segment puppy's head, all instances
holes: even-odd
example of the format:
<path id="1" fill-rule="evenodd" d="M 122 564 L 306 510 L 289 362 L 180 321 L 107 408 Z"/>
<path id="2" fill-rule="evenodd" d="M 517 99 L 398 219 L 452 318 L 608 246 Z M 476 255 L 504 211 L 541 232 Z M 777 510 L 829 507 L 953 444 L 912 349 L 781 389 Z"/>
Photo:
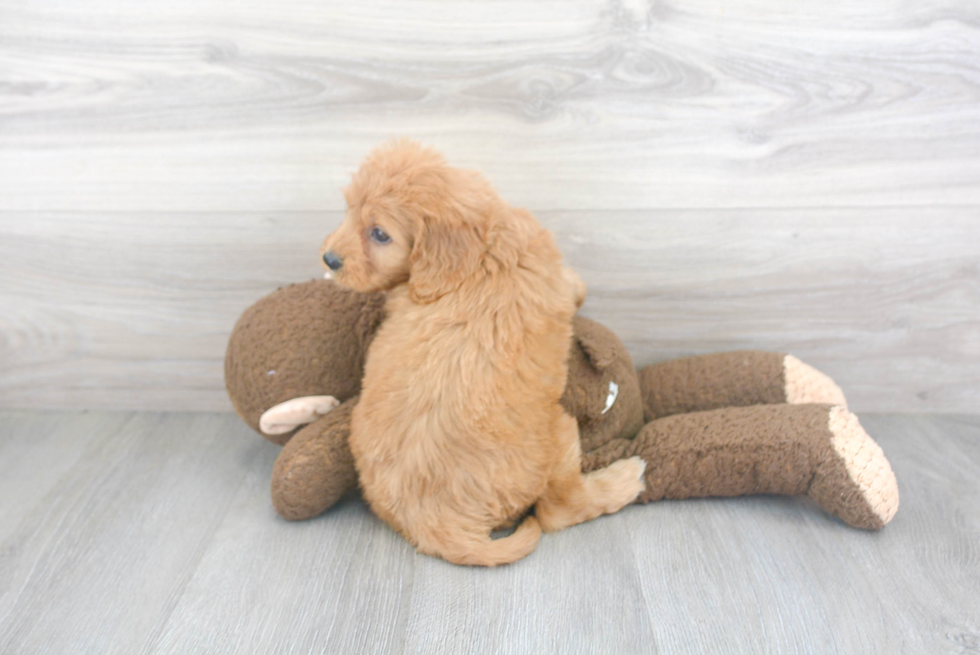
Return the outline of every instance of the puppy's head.
<path id="1" fill-rule="evenodd" d="M 430 302 L 458 286 L 459 282 L 475 270 L 486 251 L 485 244 L 489 215 L 499 201 L 479 175 L 449 167 L 441 155 L 412 141 L 402 140 L 379 147 L 365 159 L 345 192 L 348 207 L 343 224 L 326 239 L 321 249 L 323 261 L 339 284 L 360 292 L 385 291 L 407 282 L 415 302 Z"/>

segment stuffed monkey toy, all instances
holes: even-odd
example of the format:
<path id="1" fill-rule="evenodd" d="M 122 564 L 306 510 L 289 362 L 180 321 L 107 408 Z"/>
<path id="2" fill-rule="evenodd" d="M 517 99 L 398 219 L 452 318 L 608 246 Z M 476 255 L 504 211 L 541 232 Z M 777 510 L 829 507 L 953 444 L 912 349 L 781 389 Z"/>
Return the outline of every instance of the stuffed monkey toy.
<path id="1" fill-rule="evenodd" d="M 687 358 L 647 367 L 637 374 L 626 348 L 610 330 L 577 315 L 569 358 L 569 375 L 562 405 L 579 423 L 584 470 L 600 469 L 616 460 L 636 455 L 646 460 L 645 489 L 636 502 L 695 497 L 759 494 L 805 494 L 850 526 L 879 530 L 894 516 L 898 506 L 897 483 L 885 455 L 846 408 L 843 393 L 831 379 L 788 354 L 743 351 Z M 284 447 L 274 465 L 271 487 L 274 507 L 285 519 L 304 520 L 322 513 L 358 483 L 353 458 L 347 446 L 351 411 L 357 401 L 367 348 L 384 315 L 383 294 L 356 294 L 323 279 L 281 288 L 246 310 L 232 332 L 225 360 L 226 387 L 237 412 L 256 432 Z"/>
<path id="2" fill-rule="evenodd" d="M 244 311 L 231 334 L 225 360 L 225 384 L 235 409 L 248 425 L 272 442 L 284 446 L 274 466 L 271 485 L 274 508 L 289 520 L 306 520 L 323 512 L 358 483 L 353 458 L 347 445 L 351 412 L 357 401 L 368 345 L 383 317 L 384 294 L 358 294 L 325 280 L 316 280 L 279 289 Z M 573 346 L 570 352 L 569 380 L 563 400 L 566 410 L 578 419 L 583 450 L 591 450 L 615 439 L 634 436 L 644 423 L 638 379 L 627 351 L 611 332 L 590 320 L 576 316 Z"/>

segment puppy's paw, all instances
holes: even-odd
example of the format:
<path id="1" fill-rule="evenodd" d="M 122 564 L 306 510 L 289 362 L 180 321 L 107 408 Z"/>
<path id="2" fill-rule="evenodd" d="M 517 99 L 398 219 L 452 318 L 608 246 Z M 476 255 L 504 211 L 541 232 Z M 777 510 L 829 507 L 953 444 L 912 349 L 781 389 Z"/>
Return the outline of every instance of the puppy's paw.
<path id="1" fill-rule="evenodd" d="M 324 415 L 339 405 L 340 401 L 332 396 L 308 396 L 289 400 L 274 406 L 262 414 L 260 418 L 260 430 L 265 434 L 272 435 L 283 434 L 311 422 Z"/>
<path id="2" fill-rule="evenodd" d="M 602 486 L 605 493 L 604 513 L 614 513 L 635 500 L 645 488 L 645 481 L 643 476 L 646 466 L 646 461 L 639 457 L 633 457 L 617 461 L 598 473 L 602 474 Z"/>

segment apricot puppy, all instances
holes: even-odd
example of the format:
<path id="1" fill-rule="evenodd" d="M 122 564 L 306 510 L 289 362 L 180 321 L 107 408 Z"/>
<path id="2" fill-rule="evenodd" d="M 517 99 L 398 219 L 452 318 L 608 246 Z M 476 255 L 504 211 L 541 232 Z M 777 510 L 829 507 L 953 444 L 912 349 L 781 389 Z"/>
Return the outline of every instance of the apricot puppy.
<path id="1" fill-rule="evenodd" d="M 507 206 L 479 173 L 449 167 L 438 153 L 406 140 L 376 148 L 365 160 L 345 192 L 348 208 L 344 223 L 323 243 L 323 259 L 338 283 L 360 292 L 387 290 L 386 316 L 368 351 L 360 400 L 352 415 L 350 442 L 364 496 L 374 512 L 423 552 L 460 564 L 492 566 L 512 562 L 534 551 L 543 530 L 554 531 L 621 509 L 643 490 L 641 458 L 622 459 L 603 469 L 583 476 L 577 423 L 559 404 L 566 382 L 572 316 L 584 297 L 584 285 L 563 263 L 553 238 L 529 212 Z M 490 531 L 519 519 L 533 505 L 535 509 L 510 536 L 492 541 Z"/>

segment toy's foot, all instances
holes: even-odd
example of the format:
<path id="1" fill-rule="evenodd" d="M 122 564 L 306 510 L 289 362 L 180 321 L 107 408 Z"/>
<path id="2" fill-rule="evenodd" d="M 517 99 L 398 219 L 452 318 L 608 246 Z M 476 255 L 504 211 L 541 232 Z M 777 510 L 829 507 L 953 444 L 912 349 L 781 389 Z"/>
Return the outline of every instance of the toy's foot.
<path id="1" fill-rule="evenodd" d="M 809 495 L 825 509 L 837 515 L 845 522 L 852 526 L 867 529 L 880 529 L 894 517 L 899 505 L 899 495 L 897 481 L 888 461 L 880 447 L 862 428 L 856 416 L 840 406 L 830 408 L 828 424 L 834 458 L 820 465 L 809 490 Z"/>
<path id="2" fill-rule="evenodd" d="M 808 404 L 812 403 L 836 405 L 846 408 L 846 400 L 840 387 L 828 376 L 791 355 L 785 355 L 783 359 L 784 384 L 786 403 L 791 404 Z"/>
<path id="3" fill-rule="evenodd" d="M 262 414 L 260 418 L 260 428 L 263 433 L 270 435 L 284 434 L 313 421 L 329 412 L 341 403 L 334 396 L 308 396 L 289 400 L 274 406 Z"/>

